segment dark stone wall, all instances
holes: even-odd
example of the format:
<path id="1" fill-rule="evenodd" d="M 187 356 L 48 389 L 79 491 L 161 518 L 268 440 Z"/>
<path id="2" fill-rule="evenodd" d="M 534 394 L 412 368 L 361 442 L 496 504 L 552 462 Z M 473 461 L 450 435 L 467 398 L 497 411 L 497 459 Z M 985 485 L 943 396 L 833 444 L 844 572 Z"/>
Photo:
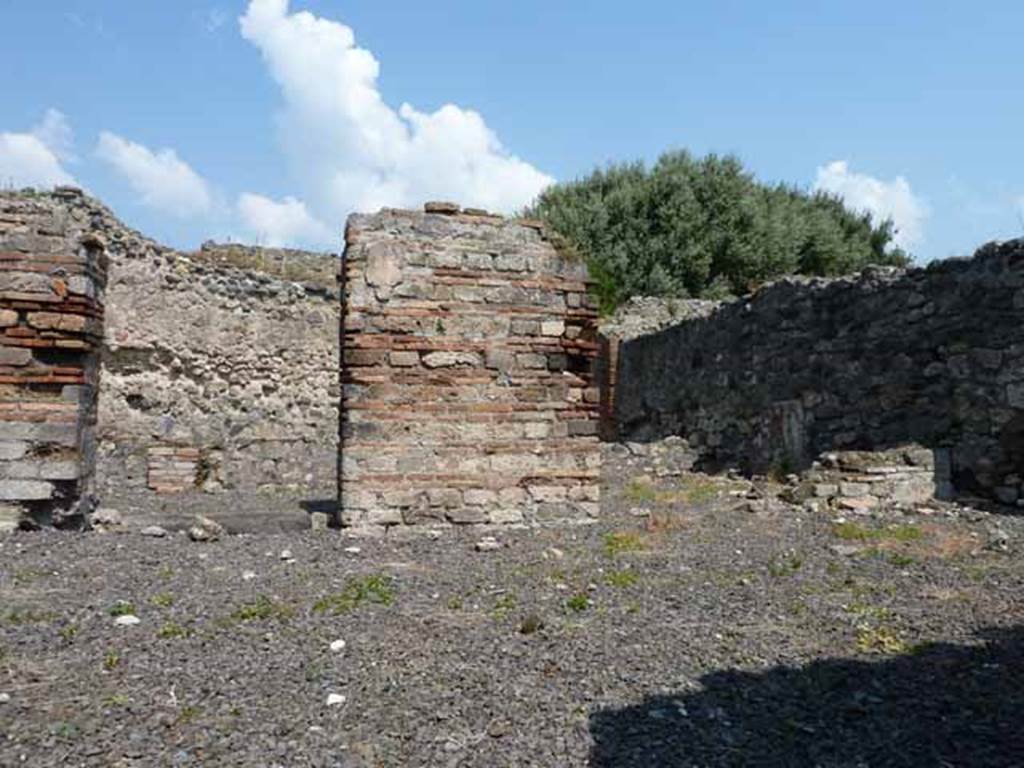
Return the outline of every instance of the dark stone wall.
<path id="1" fill-rule="evenodd" d="M 827 450 L 879 450 L 917 442 L 939 452 L 957 490 L 996 496 L 1008 504 L 1023 496 L 1024 458 L 1024 240 L 984 246 L 971 259 L 952 259 L 909 270 L 871 268 L 856 276 L 839 279 L 788 279 L 768 286 L 753 296 L 723 305 L 712 314 L 621 345 L 616 418 L 621 437 L 637 442 L 678 434 L 699 450 L 705 467 L 734 466 L 751 472 L 802 467 Z"/>

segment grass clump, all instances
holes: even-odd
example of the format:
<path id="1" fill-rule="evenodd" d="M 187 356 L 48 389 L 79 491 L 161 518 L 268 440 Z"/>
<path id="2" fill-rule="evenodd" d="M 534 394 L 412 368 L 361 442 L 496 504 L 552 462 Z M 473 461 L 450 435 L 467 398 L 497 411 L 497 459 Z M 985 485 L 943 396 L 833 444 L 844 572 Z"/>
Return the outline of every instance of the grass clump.
<path id="1" fill-rule="evenodd" d="M 586 610 L 590 605 L 590 600 L 587 594 L 582 592 L 573 595 L 567 600 L 566 605 L 569 610 L 575 613 L 581 613 Z"/>
<path id="2" fill-rule="evenodd" d="M 909 649 L 908 644 L 901 638 L 897 632 L 886 626 L 871 627 L 867 626 L 862 626 L 857 629 L 856 646 L 858 651 L 865 653 L 897 654 L 906 653 Z"/>
<path id="3" fill-rule="evenodd" d="M 503 620 L 515 609 L 517 602 L 515 595 L 509 593 L 501 596 L 496 600 L 494 606 L 490 612 L 493 619 L 497 621 Z"/>
<path id="4" fill-rule="evenodd" d="M 604 535 L 604 551 L 607 556 L 612 557 L 625 553 L 642 551 L 645 547 L 643 542 L 639 534 L 635 532 L 611 532 Z"/>
<path id="5" fill-rule="evenodd" d="M 121 658 L 117 651 L 110 649 L 105 654 L 103 662 L 103 667 L 108 671 L 112 671 L 120 665 Z"/>
<path id="6" fill-rule="evenodd" d="M 276 602 L 264 595 L 259 595 L 256 600 L 242 605 L 231 614 L 232 619 L 242 622 L 263 621 L 271 619 L 282 621 L 290 619 L 296 613 L 292 607 Z"/>
<path id="7" fill-rule="evenodd" d="M 768 569 L 769 573 L 774 577 L 779 578 L 795 574 L 803 565 L 802 558 L 795 554 L 790 554 L 781 558 L 774 560 L 769 564 Z"/>
<path id="8" fill-rule="evenodd" d="M 632 570 L 626 569 L 610 572 L 606 577 L 605 581 L 608 586 L 619 588 L 626 588 L 634 586 L 639 580 L 639 574 Z"/>
<path id="9" fill-rule="evenodd" d="M 519 631 L 522 634 L 526 635 L 533 634 L 543 629 L 544 623 L 541 617 L 536 614 L 530 614 L 523 618 L 520 624 Z"/>
<path id="10" fill-rule="evenodd" d="M 35 623 L 43 623 L 51 621 L 56 618 L 56 614 L 51 611 L 47 611 L 34 608 L 14 608 L 7 611 L 3 619 L 8 623 L 15 625 L 21 625 Z"/>
<path id="11" fill-rule="evenodd" d="M 187 629 L 172 621 L 170 621 L 163 624 L 157 632 L 157 636 L 162 639 L 173 639 L 186 637 L 190 634 Z"/>
<path id="12" fill-rule="evenodd" d="M 634 503 L 652 503 L 656 501 L 658 496 L 656 489 L 650 483 L 637 479 L 633 479 L 628 485 L 625 490 L 625 494 L 628 500 Z"/>
<path id="13" fill-rule="evenodd" d="M 844 541 L 858 541 L 863 542 L 875 540 L 890 540 L 905 543 L 920 540 L 924 535 L 922 530 L 919 526 L 911 524 L 902 524 L 880 529 L 872 529 L 854 522 L 847 521 L 833 525 L 833 534 Z"/>
<path id="14" fill-rule="evenodd" d="M 108 614 L 113 617 L 117 617 L 135 614 L 135 607 L 131 602 L 124 600 L 118 600 L 108 610 Z"/>
<path id="15" fill-rule="evenodd" d="M 155 606 L 162 608 L 168 608 L 174 605 L 175 599 L 174 594 L 167 592 L 163 592 L 155 595 L 149 601 Z"/>
<path id="16" fill-rule="evenodd" d="M 364 603 L 368 603 L 389 606 L 394 602 L 395 594 L 391 579 L 383 575 L 371 575 L 366 577 L 350 579 L 342 591 L 321 598 L 314 603 L 313 610 L 317 614 L 328 613 L 335 615 L 347 613 L 359 607 Z"/>

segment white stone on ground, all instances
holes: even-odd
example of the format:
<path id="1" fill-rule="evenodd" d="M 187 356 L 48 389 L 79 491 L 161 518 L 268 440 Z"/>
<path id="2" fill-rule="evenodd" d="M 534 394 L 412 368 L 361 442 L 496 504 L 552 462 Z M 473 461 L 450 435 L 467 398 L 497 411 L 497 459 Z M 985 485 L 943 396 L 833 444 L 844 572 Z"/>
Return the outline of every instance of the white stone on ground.
<path id="1" fill-rule="evenodd" d="M 345 649 L 346 645 L 346 641 L 342 639 L 338 639 L 330 643 L 329 647 L 332 652 L 339 653 Z"/>
<path id="2" fill-rule="evenodd" d="M 490 536 L 488 536 L 481 539 L 476 543 L 475 547 L 477 551 L 484 552 L 494 551 L 499 549 L 503 546 L 498 540 Z"/>
<path id="3" fill-rule="evenodd" d="M 142 621 L 136 616 L 131 614 L 127 614 L 116 617 L 114 624 L 118 626 L 132 626 L 137 625 Z"/>
<path id="4" fill-rule="evenodd" d="M 340 706 L 346 702 L 346 698 L 343 694 L 332 693 L 327 696 L 326 705 L 329 707 L 336 706 Z"/>
<path id="5" fill-rule="evenodd" d="M 167 530 L 159 526 L 153 525 L 155 526 L 148 526 L 143 528 L 139 531 L 140 535 L 149 537 L 160 538 L 166 537 L 168 534 Z"/>

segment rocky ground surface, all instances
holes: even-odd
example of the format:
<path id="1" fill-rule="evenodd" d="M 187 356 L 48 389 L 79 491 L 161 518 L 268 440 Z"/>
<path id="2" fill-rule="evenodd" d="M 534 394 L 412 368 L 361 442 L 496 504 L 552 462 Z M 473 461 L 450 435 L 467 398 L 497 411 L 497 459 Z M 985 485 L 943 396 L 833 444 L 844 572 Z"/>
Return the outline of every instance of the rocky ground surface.
<path id="1" fill-rule="evenodd" d="M 134 531 L 79 534 L 17 533 L 0 539 L 0 765 L 7 766 L 733 766 L 1016 766 L 1024 764 L 1024 520 L 939 504 L 911 512 L 877 511 L 862 515 L 786 504 L 777 485 L 694 475 L 661 476 L 624 464 L 617 485 L 606 492 L 606 518 L 592 526 L 539 530 L 447 532 L 442 536 L 358 539 L 332 532 L 228 537 L 199 543 L 182 534 L 156 538 Z"/>

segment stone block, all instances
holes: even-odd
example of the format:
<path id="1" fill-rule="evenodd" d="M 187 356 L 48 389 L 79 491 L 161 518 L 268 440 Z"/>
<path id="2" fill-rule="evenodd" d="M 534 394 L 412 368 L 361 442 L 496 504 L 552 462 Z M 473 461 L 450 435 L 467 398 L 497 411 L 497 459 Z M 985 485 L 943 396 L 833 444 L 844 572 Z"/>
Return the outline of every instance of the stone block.
<path id="1" fill-rule="evenodd" d="M 0 461 L 9 461 L 19 459 L 26 455 L 29 448 L 29 444 L 24 442 L 6 441 L 0 441 Z M 0 467 L 1 472 L 3 467 Z"/>
<path id="2" fill-rule="evenodd" d="M 445 516 L 448 521 L 455 524 L 480 524 L 488 522 L 488 512 L 486 508 L 479 506 L 463 506 L 445 511 Z"/>
<path id="3" fill-rule="evenodd" d="M 77 443 L 77 428 L 74 424 L 37 422 L 2 422 L 4 440 L 43 443 L 51 443 L 67 447 L 74 447 Z"/>
<path id="4" fill-rule="evenodd" d="M 547 356 L 543 354 L 531 353 L 520 353 L 516 355 L 517 362 L 520 366 L 527 369 L 547 369 Z"/>
<path id="5" fill-rule="evenodd" d="M 543 439 L 548 437 L 551 433 L 551 425 L 546 422 L 531 422 L 524 425 L 524 433 L 526 438 L 533 439 Z"/>
<path id="6" fill-rule="evenodd" d="M 369 509 L 362 512 L 362 523 L 375 526 L 390 526 L 404 524 L 402 508 L 385 506 Z"/>
<path id="7" fill-rule="evenodd" d="M 468 489 L 463 492 L 463 496 L 465 504 L 473 506 L 487 505 L 495 503 L 496 495 L 494 491 L 483 489 Z"/>
<path id="8" fill-rule="evenodd" d="M 59 330 L 69 332 L 81 333 L 86 329 L 87 321 L 86 316 L 63 313 L 47 312 L 31 312 L 27 314 L 27 322 L 31 327 L 43 330 Z"/>
<path id="9" fill-rule="evenodd" d="M 599 425 L 597 420 L 591 419 L 586 420 L 572 420 L 568 422 L 568 434 L 573 437 L 578 436 L 597 436 Z"/>
<path id="10" fill-rule="evenodd" d="M 16 310 L 0 309 L 0 328 L 4 328 L 16 325 L 18 324 L 19 314 Z"/>
<path id="11" fill-rule="evenodd" d="M 29 348 L 17 347 L 6 347 L 0 346 L 0 365 L 20 367 L 27 365 L 32 361 L 32 353 Z"/>
<path id="12" fill-rule="evenodd" d="M 538 502 L 547 503 L 561 502 L 566 500 L 568 496 L 568 490 L 565 486 L 547 485 L 532 485 L 528 487 L 528 491 L 532 499 Z"/>
<path id="13" fill-rule="evenodd" d="M 492 524 L 514 524 L 523 522 L 525 518 L 522 508 L 516 507 L 509 508 L 498 508 L 490 510 L 488 514 L 488 521 Z"/>
<path id="14" fill-rule="evenodd" d="M 522 488 L 514 487 L 512 488 L 505 488 L 498 491 L 498 504 L 508 506 L 520 506 L 527 500 L 527 492 Z"/>
<path id="15" fill-rule="evenodd" d="M 565 330 L 565 325 L 564 321 L 558 320 L 553 320 L 551 321 L 542 321 L 540 325 L 541 336 L 558 337 L 562 336 Z"/>
<path id="16" fill-rule="evenodd" d="M 9 532 L 17 529 L 24 514 L 20 506 L 8 504 L 0 504 L 0 533 Z"/>
<path id="17" fill-rule="evenodd" d="M 392 351 L 389 355 L 389 361 L 392 366 L 399 367 L 409 367 L 418 366 L 420 361 L 419 353 L 414 351 Z"/>
<path id="18" fill-rule="evenodd" d="M 65 461 L 41 459 L 22 458 L 14 461 L 7 461 L 0 463 L 0 478 L 17 479 L 66 480 L 76 480 L 79 476 L 79 466 L 77 461 L 69 460 Z"/>
<path id="19" fill-rule="evenodd" d="M 482 365 L 482 360 L 478 354 L 470 352 L 433 352 L 423 356 L 422 361 L 425 366 L 432 369 L 437 368 L 465 366 L 478 367 Z"/>
<path id="20" fill-rule="evenodd" d="M 21 501 L 44 500 L 52 498 L 54 490 L 52 483 L 35 480 L 0 479 L 0 501 Z"/>
<path id="21" fill-rule="evenodd" d="M 382 499 L 385 505 L 401 508 L 414 506 L 418 500 L 418 492 L 407 490 L 389 490 L 382 493 Z"/>
<path id="22" fill-rule="evenodd" d="M 510 350 L 502 348 L 492 348 L 486 351 L 485 359 L 487 368 L 507 372 L 513 369 L 515 365 L 515 354 Z"/>
<path id="23" fill-rule="evenodd" d="M 839 492 L 842 497 L 862 497 L 871 494 L 871 487 L 868 483 L 841 481 L 839 484 Z"/>
<path id="24" fill-rule="evenodd" d="M 424 211 L 427 213 L 452 215 L 457 214 L 461 211 L 459 204 L 448 201 L 430 201 L 424 204 Z"/>
<path id="25" fill-rule="evenodd" d="M 514 336 L 535 336 L 540 334 L 541 327 L 540 322 L 532 320 L 515 319 L 510 322 L 510 334 Z"/>
<path id="26" fill-rule="evenodd" d="M 441 489 L 432 489 L 428 490 L 428 499 L 430 506 L 436 507 L 453 508 L 463 505 L 462 492 L 457 489 L 451 488 L 443 488 Z"/>

